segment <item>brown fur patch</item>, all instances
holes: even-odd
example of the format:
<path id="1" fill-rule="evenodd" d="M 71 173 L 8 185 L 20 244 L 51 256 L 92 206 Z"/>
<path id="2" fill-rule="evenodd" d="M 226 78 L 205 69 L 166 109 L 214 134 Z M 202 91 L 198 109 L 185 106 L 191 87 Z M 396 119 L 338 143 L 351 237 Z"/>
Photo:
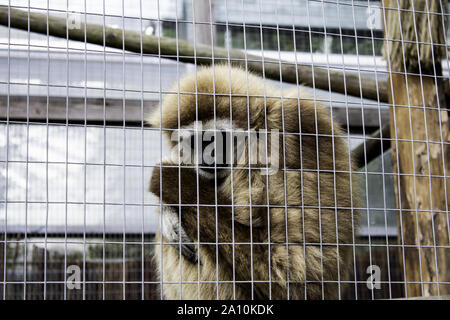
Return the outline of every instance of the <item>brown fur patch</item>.
<path id="1" fill-rule="evenodd" d="M 198 120 L 225 119 L 231 119 L 237 127 L 245 129 L 277 129 L 285 134 L 280 136 L 280 169 L 275 175 L 263 176 L 257 167 L 248 170 L 248 157 L 245 165 L 237 165 L 223 181 L 216 182 L 197 174 L 196 170 L 185 166 L 154 168 L 149 190 L 160 198 L 161 203 L 181 210 L 181 224 L 186 232 L 197 244 L 200 254 L 201 265 L 193 264 L 182 258 L 179 262 L 179 253 L 174 247 L 163 244 L 155 250 L 161 279 L 175 284 L 164 284 L 163 292 L 166 298 L 179 299 L 181 290 L 184 299 L 233 299 L 249 299 L 253 297 L 259 299 L 284 299 L 288 297 L 292 299 L 319 298 L 334 299 L 339 295 L 337 281 L 346 279 L 348 268 L 352 266 L 351 249 L 353 230 L 357 225 L 358 213 L 348 208 L 358 207 L 358 186 L 353 174 L 348 173 L 352 168 L 346 143 L 343 139 L 332 135 L 343 135 L 342 131 L 333 121 L 325 109 L 307 96 L 298 97 L 297 89 L 280 96 L 280 92 L 264 84 L 261 79 L 241 69 L 215 65 L 213 78 L 212 68 L 200 68 L 197 73 L 180 80 L 180 93 L 166 96 L 160 109 L 151 117 L 150 122 L 156 128 L 176 129 Z M 178 284 L 180 280 L 184 282 L 201 282 Z M 167 162 L 161 165 L 175 165 Z"/>

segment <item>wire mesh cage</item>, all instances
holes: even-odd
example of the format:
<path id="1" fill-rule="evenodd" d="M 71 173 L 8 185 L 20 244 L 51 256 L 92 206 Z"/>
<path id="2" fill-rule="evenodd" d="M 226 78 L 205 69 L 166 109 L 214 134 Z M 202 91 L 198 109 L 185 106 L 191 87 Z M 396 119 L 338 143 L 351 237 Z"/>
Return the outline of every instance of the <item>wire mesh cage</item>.
<path id="1" fill-rule="evenodd" d="M 43 0 L 2 0 L 0 6 L 0 289 L 2 299 L 382 299 L 421 297 L 445 298 L 450 292 L 450 234 L 447 167 L 449 162 L 447 1 L 297 0 L 172 0 L 168 1 L 114 0 L 55 1 Z"/>

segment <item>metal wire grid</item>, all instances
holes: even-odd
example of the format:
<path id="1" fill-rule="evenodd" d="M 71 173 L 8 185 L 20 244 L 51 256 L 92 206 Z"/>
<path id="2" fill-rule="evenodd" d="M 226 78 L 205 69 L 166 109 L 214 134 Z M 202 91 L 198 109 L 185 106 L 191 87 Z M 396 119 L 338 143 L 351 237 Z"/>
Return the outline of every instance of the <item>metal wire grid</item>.
<path id="1" fill-rule="evenodd" d="M 7 87 L 7 114 L 6 114 L 6 157 L 5 157 L 5 179 L 6 188 L 5 188 L 4 215 L 5 215 L 5 225 L 4 240 L 4 257 L 7 257 L 7 246 L 14 243 L 23 243 L 24 253 L 23 265 L 23 280 L 12 282 L 8 280 L 7 273 L 4 272 L 3 278 L 3 298 L 7 298 L 7 286 L 10 284 L 23 284 L 23 298 L 27 297 L 27 285 L 32 283 L 27 279 L 27 267 L 29 263 L 28 260 L 27 247 L 30 244 L 39 243 L 44 245 L 45 254 L 44 254 L 44 277 L 43 281 L 33 281 L 32 284 L 43 283 L 43 297 L 46 298 L 47 294 L 47 284 L 51 283 L 61 283 L 57 281 L 47 280 L 47 250 L 50 243 L 64 243 L 64 279 L 67 279 L 67 271 L 68 244 L 82 244 L 82 270 L 83 270 L 83 277 L 82 277 L 82 298 L 86 298 L 86 285 L 90 283 L 98 283 L 103 285 L 101 298 L 106 299 L 105 284 L 110 282 L 105 277 L 106 261 L 107 252 L 104 244 L 114 244 L 121 243 L 123 263 L 122 263 L 122 297 L 126 297 L 126 285 L 131 283 L 141 284 L 141 297 L 144 298 L 145 294 L 145 284 L 160 284 L 160 293 L 162 297 L 164 285 L 172 283 L 165 281 L 163 273 L 159 281 L 149 281 L 145 279 L 144 272 L 141 272 L 141 281 L 127 281 L 125 277 L 126 248 L 129 244 L 141 245 L 141 269 L 144 270 L 145 266 L 144 246 L 156 243 L 152 241 L 146 241 L 146 235 L 144 230 L 144 214 L 142 214 L 141 241 L 130 241 L 127 239 L 126 222 L 127 222 L 125 213 L 127 203 L 126 202 L 125 188 L 123 188 L 123 202 L 106 202 L 106 188 L 103 188 L 103 221 L 106 221 L 106 205 L 123 206 L 123 230 L 121 235 L 123 240 L 111 241 L 107 238 L 106 225 L 104 223 L 102 232 L 99 240 L 88 239 L 89 236 L 86 231 L 87 207 L 91 203 L 87 200 L 87 171 L 86 166 L 93 165 L 103 166 L 103 185 L 106 184 L 106 167 L 112 164 L 108 164 L 106 154 L 106 142 L 103 149 L 103 163 L 90 163 L 87 158 L 87 130 L 92 125 L 87 125 L 87 103 L 86 103 L 89 89 L 92 89 L 87 85 L 88 79 L 87 79 L 88 54 L 91 51 L 87 48 L 87 43 L 84 44 L 84 49 L 80 49 L 84 53 L 84 66 L 85 66 L 85 86 L 69 86 L 70 75 L 67 71 L 66 85 L 60 85 L 66 89 L 66 123 L 61 125 L 66 129 L 65 142 L 65 161 L 57 163 L 65 165 L 66 169 L 65 181 L 66 181 L 65 201 L 53 202 L 49 200 L 49 176 L 48 176 L 48 165 L 53 162 L 49 161 L 49 129 L 51 127 L 48 115 L 50 90 L 53 85 L 47 84 L 47 86 L 41 85 L 45 89 L 46 86 L 47 91 L 46 140 L 46 160 L 40 162 L 46 165 L 46 189 L 45 189 L 45 201 L 31 201 L 28 199 L 29 181 L 28 181 L 28 169 L 30 165 L 39 161 L 30 160 L 28 141 L 30 141 L 30 119 L 29 119 L 29 112 L 30 112 L 30 56 L 32 48 L 36 47 L 30 43 L 30 33 L 28 33 L 28 43 L 26 47 L 28 53 L 27 75 L 28 74 L 28 83 L 24 83 L 27 87 L 27 120 L 25 124 L 26 126 L 26 161 L 11 160 L 9 158 L 10 126 L 16 122 L 9 120 L 9 107 L 10 107 L 9 95 L 10 96 L 11 81 L 4 83 Z M 84 117 L 85 121 L 81 126 L 84 129 L 84 161 L 74 162 L 69 160 L 69 152 L 67 147 L 69 143 L 69 129 L 73 124 L 69 124 L 68 108 L 69 109 L 70 88 L 84 89 Z M 386 204 L 386 190 L 384 189 L 385 186 L 385 177 L 390 175 L 395 175 L 399 177 L 406 174 L 398 172 L 391 173 L 385 172 L 384 158 L 381 157 L 381 173 L 371 172 L 367 169 L 367 165 L 362 173 L 349 172 L 350 174 L 361 174 L 365 176 L 366 185 L 365 186 L 366 205 L 358 209 L 355 205 L 349 208 L 343 208 L 353 210 L 366 210 L 368 214 L 367 227 L 370 230 L 370 217 L 369 209 L 379 209 L 382 210 L 387 208 Z M 387 272 L 388 279 L 380 282 L 387 284 L 389 289 L 389 298 L 392 298 L 392 288 L 391 285 L 395 283 L 406 284 L 404 281 L 395 281 L 391 279 L 389 248 L 400 248 L 403 254 L 403 260 L 405 248 L 414 246 L 403 243 L 403 239 L 400 241 L 400 244 L 392 244 L 388 238 L 387 224 L 385 224 L 385 244 L 372 243 L 370 236 L 368 237 L 368 244 L 361 244 L 356 239 L 356 227 L 353 228 L 353 244 L 350 245 L 353 247 L 353 267 L 354 280 L 345 281 L 340 279 L 337 282 L 339 288 L 339 297 L 341 298 L 341 284 L 349 283 L 354 285 L 354 292 L 356 300 L 358 298 L 358 283 L 365 282 L 357 279 L 357 267 L 356 249 L 361 246 L 368 246 L 369 250 L 369 264 L 372 265 L 372 248 L 386 247 Z M 25 164 L 26 174 L 25 201 L 8 200 L 8 168 L 10 164 L 20 162 Z M 144 194 L 147 182 L 144 179 L 144 171 L 146 168 L 154 168 L 155 171 L 159 169 L 161 174 L 162 166 L 157 165 L 144 165 L 144 150 L 147 146 L 144 136 L 146 130 L 158 131 L 160 133 L 159 153 L 163 154 L 162 132 L 169 129 L 164 128 L 146 128 L 142 120 L 140 128 L 141 131 L 141 165 L 134 165 L 137 168 L 141 168 L 142 175 L 140 183 L 142 186 L 142 200 L 141 203 L 135 203 L 141 206 L 142 212 L 146 206 L 156 207 L 160 209 L 159 222 L 160 225 L 162 224 L 162 205 L 144 203 Z M 46 215 L 44 239 L 43 241 L 39 239 L 28 239 L 28 205 L 32 203 L 41 203 L 45 205 L 47 211 Z M 87 244 L 97 243 L 103 245 L 102 251 L 102 270 L 103 270 L 103 277 L 101 281 L 86 281 L 86 246 Z M 12 203 L 24 203 L 25 206 L 25 226 L 24 226 L 23 240 L 10 239 L 7 230 L 8 215 L 14 214 L 13 212 L 8 213 L 8 204 Z M 49 207 L 52 203 L 59 203 L 65 206 L 65 230 L 63 240 L 55 240 L 50 238 L 48 233 L 48 216 Z M 83 201 L 76 202 L 66 200 L 68 199 L 68 181 L 69 164 L 78 164 L 84 166 L 84 181 Z M 83 205 L 83 225 L 82 240 L 72 240 L 67 229 L 68 224 L 67 220 L 68 207 L 70 204 L 80 204 Z M 368 174 L 381 174 L 383 180 L 383 200 L 384 206 L 380 208 L 374 208 L 369 206 L 368 184 Z M 123 91 L 123 122 L 121 127 L 123 131 L 123 144 L 126 151 L 126 132 L 129 127 L 126 125 L 125 117 L 126 114 L 126 94 L 132 91 L 139 93 L 139 91 L 126 88 L 125 77 L 123 81 L 123 89 L 107 89 L 105 85 L 103 88 L 103 119 L 104 125 L 98 125 L 97 127 L 103 129 L 105 140 L 107 135 L 107 129 L 109 126 L 106 124 L 106 98 L 109 90 Z M 261 51 L 264 52 L 263 33 L 267 28 L 275 28 L 277 33 L 278 57 L 280 59 L 280 74 L 282 69 L 281 66 L 285 62 L 281 62 L 280 38 L 279 33 L 283 28 L 277 22 L 276 27 L 268 27 L 263 25 L 263 19 L 262 19 L 262 0 L 259 1 L 259 12 L 260 23 L 259 26 Z M 211 29 L 211 38 L 213 37 L 213 26 L 224 25 L 227 30 L 233 23 L 229 23 L 227 18 L 225 23 L 209 21 L 209 22 L 199 22 L 194 17 L 192 21 L 180 21 L 177 15 L 175 19 L 176 39 L 179 39 L 179 30 L 178 30 L 179 23 L 190 23 L 194 25 L 205 24 L 210 26 Z M 311 22 L 308 21 L 308 33 L 311 35 L 315 33 L 323 35 L 326 38 L 327 36 L 339 35 L 342 60 L 342 72 L 348 71 L 343 61 L 344 51 L 343 51 L 343 35 L 342 30 L 339 24 L 339 29 L 341 32 L 338 34 L 328 33 L 325 27 L 323 32 L 314 31 L 311 29 Z M 323 22 L 325 26 L 325 9 L 324 6 L 326 3 L 336 4 L 339 11 L 341 6 L 352 6 L 354 16 L 354 8 L 359 6 L 369 6 L 370 2 L 368 0 L 366 4 L 354 3 L 354 1 L 348 2 L 334 2 L 334 1 L 312 1 L 322 4 Z M 144 61 L 142 52 L 142 34 L 140 39 L 141 42 L 141 54 L 140 54 L 141 75 L 141 115 L 144 120 L 144 93 L 149 93 L 149 90 L 144 90 Z M 398 135 L 394 134 L 394 138 L 388 138 L 398 144 L 399 141 L 407 141 L 407 142 L 426 142 L 429 153 L 429 144 L 440 144 L 443 151 L 445 145 L 449 143 L 444 142 L 441 134 L 441 141 L 432 141 L 427 138 L 426 141 L 398 139 L 396 137 Z M 158 80 L 159 79 L 159 90 L 150 92 L 158 94 L 161 101 L 163 94 L 169 94 L 174 92 L 164 90 L 161 83 L 161 60 L 164 56 L 160 54 L 156 57 L 159 58 Z M 356 56 L 358 60 L 357 69 L 356 70 L 360 74 L 371 70 L 362 70 L 359 65 L 358 39 L 362 38 L 358 36 L 356 26 L 354 26 L 354 36 L 346 36 L 354 38 L 356 44 Z M 243 36 L 244 36 L 244 52 L 247 53 L 246 43 L 246 28 L 248 27 L 245 20 L 245 3 L 241 0 L 243 24 L 238 24 L 243 27 Z M 335 102 L 332 98 L 331 90 L 329 91 L 329 99 L 322 99 L 316 96 L 315 84 L 313 83 L 314 103 L 322 100 L 331 104 Z M 126 167 L 133 166 L 126 163 L 126 155 L 124 151 L 122 164 L 115 165 L 123 170 L 123 181 L 126 179 Z M 5 44 L 8 46 L 8 75 L 10 75 L 11 30 L 8 29 L 8 43 Z M 297 49 L 295 44 L 295 25 L 292 25 L 295 62 L 293 64 L 298 71 L 299 62 L 297 61 Z M 376 139 L 367 135 L 364 124 L 364 116 L 362 118 L 362 140 L 365 146 L 365 140 Z M 401 213 L 402 211 L 411 211 L 416 213 L 416 216 L 421 212 L 425 212 L 430 210 L 388 208 Z M 67 55 L 66 70 L 69 71 L 69 57 L 72 50 L 78 50 L 69 48 L 69 39 L 67 38 L 66 55 Z M 125 2 L 122 1 L 122 15 L 118 17 L 121 18 L 123 23 L 123 36 L 126 24 L 125 19 L 130 19 L 131 17 L 126 17 L 124 13 Z M 345 95 L 346 114 L 347 114 L 347 132 L 350 132 L 350 122 L 348 117 L 348 105 L 350 103 L 347 95 Z M 107 53 L 109 54 L 108 50 L 103 46 L 104 76 L 106 80 L 106 70 Z M 268 245 L 269 245 L 268 271 L 269 270 L 269 285 L 271 284 L 270 265 L 270 246 L 275 245 L 270 242 L 270 231 L 269 231 Z M 449 249 L 449 247 L 437 245 L 435 241 L 433 246 L 417 246 L 420 252 L 421 248 L 432 247 L 435 253 L 437 248 Z M 381 106 L 382 103 L 378 98 L 374 105 L 378 107 L 378 118 L 381 127 Z M 180 264 L 180 281 L 173 284 L 178 284 L 180 286 L 180 298 L 182 298 L 182 284 L 186 283 L 181 281 L 182 278 L 182 269 Z M 375 37 L 371 29 L 371 38 L 373 52 L 375 52 L 375 40 L 384 40 Z M 125 74 L 126 56 L 130 53 L 122 51 L 123 67 L 123 73 Z M 50 60 L 50 49 L 51 49 L 49 37 L 47 37 L 47 47 L 42 48 L 47 49 L 47 59 Z M 105 11 L 106 4 L 103 0 L 103 27 L 106 26 L 106 12 Z M 444 166 L 444 176 L 428 174 L 429 181 L 431 178 L 447 178 Z M 447 228 L 449 228 L 448 211 L 434 210 L 433 212 L 447 215 Z M 180 92 L 180 83 L 179 80 L 181 76 L 179 71 L 179 64 L 177 64 L 178 92 Z M 252 270 L 251 280 L 248 281 L 252 287 L 252 294 L 253 294 L 253 284 L 259 282 L 253 279 L 253 270 Z M 280 92 L 283 99 L 290 99 L 282 96 L 284 90 L 282 81 L 279 81 Z M 406 107 L 406 108 L 423 108 L 425 110 L 426 106 L 412 106 L 409 102 L 408 105 L 399 107 Z M 200 204 L 198 198 L 199 190 L 197 189 L 197 203 L 191 205 L 197 206 L 198 209 L 205 204 Z M 141 14 L 139 18 L 142 29 L 143 18 L 142 17 L 142 2 L 140 1 L 140 12 Z M 159 1 L 158 1 L 158 16 L 156 22 L 161 24 L 164 19 L 159 16 Z M 278 8 L 280 4 L 278 1 L 275 1 L 275 15 L 278 17 Z M 310 36 L 310 48 L 311 61 L 313 61 L 312 41 Z M 179 207 L 179 218 L 181 219 L 181 194 L 179 194 L 180 203 L 177 204 Z M 326 66 L 329 72 L 332 67 L 328 60 L 328 54 L 326 57 L 327 58 Z M 217 204 L 217 194 L 215 196 L 216 199 L 215 211 L 217 220 L 217 211 L 220 206 Z M 408 75 L 419 75 L 421 77 L 424 76 L 420 71 L 419 74 L 404 73 L 408 80 Z M 322 251 L 322 246 L 337 244 L 322 242 L 319 244 Z M 7 259 L 5 258 L 3 262 L 5 272 L 8 268 Z M 306 2 L 307 16 L 310 17 L 309 2 Z M 439 284 L 450 285 L 450 283 L 439 281 L 439 276 L 437 286 L 439 291 Z M 68 298 L 67 287 L 65 285 L 63 298 Z M 347 140 L 350 144 L 350 133 L 341 137 Z M 289 245 L 295 245 L 287 240 L 285 244 L 286 250 L 288 250 Z M 360 100 L 360 106 L 363 111 L 363 108 L 366 104 L 362 99 Z M 285 198 L 285 205 L 283 207 L 286 213 L 289 207 Z M 251 184 L 249 179 L 249 189 L 250 203 L 251 203 Z M 233 283 L 234 284 L 246 281 L 238 281 L 235 278 L 233 273 Z M 318 169 L 317 174 L 320 175 L 323 172 L 330 172 L 325 170 Z M 47 16 L 51 14 L 51 11 L 47 2 Z M 234 208 L 240 205 L 232 203 L 231 206 L 234 215 Z M 68 18 L 69 15 L 69 4 L 67 3 L 67 9 L 65 12 Z M 317 208 L 319 211 L 324 208 L 320 206 L 310 206 L 311 208 Z M 219 286 L 218 271 L 216 270 L 217 280 L 214 283 Z M 34 8 L 28 5 L 27 9 L 29 14 Z M 50 68 L 48 63 L 47 77 L 50 78 Z M 200 297 L 200 281 L 196 282 L 199 289 L 198 297 Z M 320 282 L 322 285 L 328 281 L 323 279 L 323 274 Z M 264 54 L 261 56 L 262 64 L 264 69 Z M 252 237 L 250 244 L 252 246 L 260 243 L 253 242 Z M 200 279 L 200 265 L 198 265 L 198 278 Z M 302 213 L 307 206 L 304 205 L 302 200 Z M 234 241 L 229 244 L 234 245 L 242 244 Z M 160 27 L 157 34 L 160 37 L 162 36 Z M 232 61 L 229 55 L 227 61 L 230 65 Z M 214 168 L 216 173 L 219 168 L 215 163 Z M 286 198 L 286 183 L 284 183 L 284 193 Z M 294 0 L 290 0 L 293 8 L 295 9 Z M 162 239 L 156 239 L 157 243 L 162 244 Z M 216 245 L 217 251 L 218 243 L 205 243 L 206 244 Z M 436 270 L 438 270 L 438 263 L 435 256 Z M 419 259 L 420 270 L 422 270 L 422 261 Z M 228 13 L 228 2 L 225 0 L 225 5 Z M 257 207 L 258 205 L 250 205 L 250 213 L 253 207 Z M 212 51 L 212 60 L 215 61 L 214 51 Z M 303 243 L 303 249 L 305 250 L 308 243 Z M 209 2 L 209 9 L 211 14 L 212 4 Z M 333 207 L 337 214 L 337 209 L 342 209 L 341 207 Z M 371 292 L 371 298 L 375 298 L 374 291 Z M 406 270 L 403 269 L 403 274 L 406 280 Z M 270 188 L 267 176 L 266 176 L 266 184 Z M 384 210 L 385 221 L 387 220 L 386 210 Z M 181 258 L 181 243 L 180 242 L 174 244 L 180 244 L 180 258 Z M 195 45 L 196 43 L 195 31 L 193 40 Z M 271 98 L 264 93 L 264 99 Z M 320 190 L 320 179 L 318 179 L 318 189 Z M 218 255 L 216 254 L 216 265 L 218 265 Z M 400 188 L 400 180 L 398 179 L 397 187 Z M 340 244 L 338 240 L 337 243 L 339 246 L 345 246 L 346 244 Z M 374 72 L 377 79 L 378 76 L 376 68 Z M 284 180 L 286 181 L 286 170 L 284 171 Z M 295 16 L 295 10 L 291 11 L 293 17 Z M 231 102 L 232 95 L 230 90 L 229 97 Z M 249 258 L 252 260 L 254 255 L 251 253 Z M 253 96 L 247 93 L 247 99 Z M 267 197 L 269 197 L 269 189 L 267 188 Z M 270 218 L 268 214 L 268 224 L 270 225 Z M 288 239 L 288 233 L 286 228 L 286 239 Z M 217 174 L 215 174 L 216 185 L 217 185 Z M 194 51 L 194 58 L 197 58 L 196 52 Z M 189 92 L 182 92 L 181 94 L 190 94 Z M 382 141 L 388 139 L 381 136 Z M 199 221 L 197 216 L 197 227 L 199 226 Z M 333 156 L 335 154 L 334 145 L 333 145 Z M 407 296 L 406 285 L 405 285 L 405 295 Z M 84 6 L 87 7 L 86 0 L 84 1 Z M 85 20 L 88 14 L 84 12 Z M 284 123 L 281 125 L 284 133 Z M 198 173 L 197 173 L 197 188 L 198 188 Z M 11 5 L 11 1 L 8 2 L 10 7 L 14 7 Z M 421 279 L 420 284 L 426 283 Z M 192 3 L 192 10 L 194 11 L 194 4 Z M 417 174 L 412 174 L 411 176 L 417 177 Z M 315 134 L 318 143 L 318 134 Z M 289 295 L 289 286 L 286 294 Z M 178 1 L 175 2 L 175 5 L 178 6 Z M 180 57 L 177 55 L 177 63 Z M 438 76 L 432 76 L 437 80 Z M 214 92 L 214 100 L 217 93 Z M 431 182 L 430 182 L 430 194 L 431 194 Z M 417 188 L 414 182 L 414 190 Z M 159 261 L 160 265 L 162 267 L 162 261 Z M 287 277 L 290 275 L 287 269 Z M 308 282 L 304 282 L 307 288 Z M 312 64 L 313 70 L 316 65 Z M 193 92 L 199 96 L 200 93 Z M 214 120 L 216 120 L 216 115 L 214 114 Z M 231 82 L 231 75 L 228 75 Z M 297 73 L 297 80 L 300 80 Z M 297 98 L 300 105 L 300 98 Z M 283 150 L 283 154 L 286 153 L 286 150 Z M 198 240 L 201 238 L 198 233 Z M 375 63 L 375 53 L 373 57 Z M 218 232 L 216 224 L 216 234 Z M 264 78 L 264 84 L 267 80 Z M 230 115 L 232 111 L 230 106 Z M 396 119 L 394 118 L 394 123 L 396 123 Z M 250 220 L 253 214 L 250 214 Z M 287 216 L 286 216 L 286 225 L 287 225 Z M 233 270 L 236 268 L 233 264 Z M 230 47 L 227 48 L 229 53 Z M 421 43 L 417 42 L 417 46 Z M 214 131 L 216 128 L 214 123 Z M 443 163 L 445 163 L 443 155 Z M 306 298 L 306 290 L 305 290 L 305 298 Z M 331 108 L 331 113 L 334 110 Z M 164 245 L 169 244 L 164 242 Z M 198 251 L 198 256 L 201 253 Z M 66 284 L 66 281 L 61 282 Z M 427 14 L 434 14 L 427 12 Z M 422 90 L 423 90 L 423 83 L 422 83 Z M 250 123 L 248 128 L 250 130 Z M 267 141 L 266 141 L 266 148 L 267 148 Z M 428 171 L 431 172 L 430 167 Z M 445 199 L 447 205 L 447 198 Z M 337 233 L 337 226 L 336 226 L 336 233 Z M 251 26 L 253 29 L 255 26 Z M 319 163 L 316 164 L 319 167 Z M 402 230 L 402 224 L 400 228 Z M 403 232 L 400 232 L 401 236 Z M 445 47 L 448 49 L 446 44 Z M 444 19 L 444 14 L 442 17 Z M 231 184 L 233 186 L 233 181 Z M 267 209 L 269 211 L 269 206 Z M 433 234 L 435 240 L 435 235 Z"/>

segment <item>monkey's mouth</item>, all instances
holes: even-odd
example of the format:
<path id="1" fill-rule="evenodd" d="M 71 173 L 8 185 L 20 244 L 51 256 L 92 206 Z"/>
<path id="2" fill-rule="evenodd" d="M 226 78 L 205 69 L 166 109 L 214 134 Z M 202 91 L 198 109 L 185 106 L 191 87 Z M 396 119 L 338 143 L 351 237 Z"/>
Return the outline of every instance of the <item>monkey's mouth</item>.
<path id="1" fill-rule="evenodd" d="M 178 208 L 161 203 L 162 208 L 161 217 L 161 232 L 162 236 L 166 239 L 169 244 L 179 251 L 182 256 L 192 263 L 196 264 L 198 261 L 198 253 L 197 248 L 195 244 L 189 237 L 183 228 L 180 222 L 180 213 Z"/>

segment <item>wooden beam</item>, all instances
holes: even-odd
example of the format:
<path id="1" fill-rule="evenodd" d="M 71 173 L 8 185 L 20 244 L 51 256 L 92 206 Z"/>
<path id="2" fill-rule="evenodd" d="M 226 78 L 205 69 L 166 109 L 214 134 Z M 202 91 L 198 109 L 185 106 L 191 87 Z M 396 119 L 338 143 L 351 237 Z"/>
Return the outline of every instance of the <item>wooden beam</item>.
<path id="1" fill-rule="evenodd" d="M 213 63 L 225 63 L 229 61 L 234 65 L 246 67 L 251 71 L 259 75 L 263 75 L 268 78 L 291 83 L 299 82 L 304 85 L 320 89 L 332 91 L 383 102 L 387 102 L 387 84 L 385 80 L 377 79 L 352 71 L 336 70 L 299 64 L 297 69 L 294 63 L 265 58 L 263 64 L 261 56 L 247 54 L 240 50 L 229 50 L 219 47 L 213 47 L 199 44 L 195 46 L 190 42 L 168 38 L 146 35 L 136 32 L 107 27 L 100 25 L 81 23 L 80 28 L 72 28 L 68 31 L 66 19 L 44 14 L 16 9 L 5 6 L 0 6 L 0 25 L 76 41 L 84 42 L 133 52 L 141 54 L 151 54 L 182 62 L 194 63 L 198 65 L 209 65 Z"/>
<path id="2" fill-rule="evenodd" d="M 389 122 L 383 126 L 382 131 L 377 130 L 370 135 L 370 139 L 367 139 L 352 151 L 352 156 L 354 162 L 358 168 L 362 168 L 383 153 L 387 151 L 390 147 L 390 131 Z"/>
<path id="3" fill-rule="evenodd" d="M 406 286 L 405 293 L 408 297 L 421 296 L 433 296 L 450 293 L 450 285 L 438 283 L 450 281 L 449 221 L 448 211 L 450 198 L 450 180 L 443 177 L 449 174 L 449 124 L 444 85 L 441 76 L 439 51 L 433 49 L 430 43 L 441 43 L 445 36 L 435 34 L 444 33 L 441 14 L 427 14 L 422 12 L 442 12 L 438 1 L 384 0 L 385 36 L 390 40 L 385 44 L 391 72 L 389 81 L 390 127 L 392 140 L 393 172 L 401 175 L 394 175 L 397 206 L 401 209 L 399 215 L 399 232 L 400 256 L 404 258 L 402 262 Z M 426 36 L 428 31 L 432 31 L 435 37 Z M 433 7 L 427 7 L 426 3 Z"/>
<path id="4" fill-rule="evenodd" d="M 59 123 L 68 121 L 70 123 L 102 124 L 121 125 L 124 123 L 128 126 L 141 126 L 147 115 L 159 105 L 159 101 L 151 100 L 132 100 L 93 98 L 72 98 L 58 97 L 49 97 L 47 102 L 47 97 L 41 96 L 30 96 L 27 100 L 27 96 L 9 96 L 9 114 L 8 116 L 7 97 L 3 96 L 0 99 L 0 120 L 21 121 L 42 122 L 46 122 L 48 117 L 49 123 Z"/>
<path id="5" fill-rule="evenodd" d="M 48 101 L 46 96 L 30 96 L 27 100 L 27 96 L 9 96 L 9 120 L 14 121 L 23 121 L 42 122 L 47 120 L 47 103 L 48 105 L 48 121 L 57 123 L 65 122 L 67 117 L 70 123 L 91 123 L 107 123 L 121 125 L 124 121 L 124 106 L 125 108 L 125 123 L 131 125 L 135 124 L 141 126 L 144 117 L 158 107 L 160 101 L 154 100 L 143 100 L 141 105 L 141 100 L 129 99 L 124 100 L 120 99 L 86 98 L 88 99 L 69 97 L 66 102 L 66 97 L 49 97 Z M 347 128 L 347 124 L 352 129 L 362 128 L 364 123 L 365 128 L 380 128 L 379 111 L 381 115 L 381 125 L 389 123 L 389 109 L 385 108 L 380 109 L 376 108 L 348 107 L 333 106 L 333 115 L 335 119 L 343 128 Z M 8 111 L 7 105 L 8 101 L 7 96 L 0 96 L 0 120 L 6 120 Z M 85 103 L 86 105 L 86 117 L 85 114 Z M 66 111 L 66 104 L 68 107 Z"/>
<path id="6" fill-rule="evenodd" d="M 366 132 L 382 127 L 389 123 L 389 107 L 377 107 L 373 108 L 361 107 L 350 107 L 346 108 L 341 106 L 333 106 L 333 117 L 342 128 L 347 129 L 347 123 L 351 130 L 351 131 L 366 128 Z M 380 116 L 381 118 L 381 124 L 380 121 Z"/>

